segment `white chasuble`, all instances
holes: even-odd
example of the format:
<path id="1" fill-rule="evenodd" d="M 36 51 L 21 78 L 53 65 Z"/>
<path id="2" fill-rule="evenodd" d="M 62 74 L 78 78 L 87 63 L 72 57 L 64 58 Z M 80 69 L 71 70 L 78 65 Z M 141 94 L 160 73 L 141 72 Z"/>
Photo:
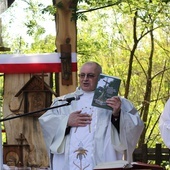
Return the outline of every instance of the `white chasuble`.
<path id="1" fill-rule="evenodd" d="M 78 95 L 82 94 L 79 101 L 72 101 L 70 105 L 66 107 L 62 107 L 56 110 L 52 109 L 42 116 L 39 119 L 45 137 L 45 141 L 50 153 L 51 152 L 53 156 L 51 159 L 52 163 L 51 170 L 92 170 L 98 164 L 104 162 L 110 162 L 122 159 L 123 154 L 126 149 L 127 152 L 127 160 L 131 162 L 132 155 L 144 126 L 141 120 L 137 111 L 135 111 L 133 104 L 126 99 L 125 98 L 121 98 L 122 103 L 121 108 L 120 125 L 120 133 L 118 133 L 116 128 L 112 125 L 111 120 L 112 111 L 91 106 L 92 101 L 94 93 L 92 92 L 87 93 L 82 91 L 81 89 L 77 89 L 76 94 Z M 67 125 L 68 118 L 70 113 L 77 111 L 78 110 L 82 110 L 81 114 L 87 113 L 92 116 L 91 124 L 84 127 L 71 127 L 70 134 L 65 135 L 65 129 Z M 57 97 L 56 101 L 59 99 Z"/>
<path id="2" fill-rule="evenodd" d="M 72 127 L 70 133 L 71 138 L 70 139 L 69 161 L 69 165 L 70 169 L 68 170 L 92 170 L 94 166 L 94 160 L 93 162 L 94 152 L 94 134 L 96 129 L 97 115 L 95 109 L 96 111 L 96 107 L 91 106 L 92 101 L 94 92 L 90 92 L 88 93 L 84 93 L 84 94 L 78 102 L 77 106 L 77 110 L 82 110 L 81 114 L 87 113 L 87 114 L 91 115 L 92 119 L 92 123 L 84 127 Z"/>

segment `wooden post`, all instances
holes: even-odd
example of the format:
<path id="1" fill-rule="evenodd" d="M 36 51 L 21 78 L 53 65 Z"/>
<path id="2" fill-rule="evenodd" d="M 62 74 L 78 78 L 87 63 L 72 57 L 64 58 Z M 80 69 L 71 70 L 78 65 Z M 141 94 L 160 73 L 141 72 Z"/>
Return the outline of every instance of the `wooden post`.
<path id="1" fill-rule="evenodd" d="M 70 7 L 76 7 L 78 3 L 72 0 L 56 0 L 56 7 L 58 3 L 62 2 L 62 7 L 58 8 L 57 7 L 56 22 L 56 34 L 57 32 L 56 38 L 56 42 L 57 52 L 61 53 L 61 49 L 62 46 L 67 44 L 67 40 L 69 39 L 69 43 L 71 46 L 71 55 L 76 54 L 77 50 L 76 51 L 77 45 L 77 38 L 76 25 L 76 21 L 72 20 L 71 21 L 72 15 L 72 11 Z M 58 91 L 59 96 L 62 95 L 69 93 L 74 91 L 77 85 L 77 74 L 76 72 L 72 72 L 70 76 L 71 76 L 71 83 L 66 83 L 66 81 L 64 81 L 64 85 L 62 79 L 62 75 L 63 74 L 59 73 L 59 81 L 58 79 L 59 85 L 59 93 Z M 66 54 L 67 52 L 67 51 L 65 52 Z M 65 51 L 62 51 L 63 52 Z M 69 80 L 70 82 L 70 79 Z"/>
<path id="2" fill-rule="evenodd" d="M 156 144 L 155 157 L 155 162 L 157 165 L 161 165 L 162 159 L 161 157 L 162 153 L 161 144 Z"/>
<path id="3" fill-rule="evenodd" d="M 148 153 L 147 148 L 147 144 L 143 144 L 142 147 L 142 159 L 144 163 L 147 163 L 148 159 Z"/>

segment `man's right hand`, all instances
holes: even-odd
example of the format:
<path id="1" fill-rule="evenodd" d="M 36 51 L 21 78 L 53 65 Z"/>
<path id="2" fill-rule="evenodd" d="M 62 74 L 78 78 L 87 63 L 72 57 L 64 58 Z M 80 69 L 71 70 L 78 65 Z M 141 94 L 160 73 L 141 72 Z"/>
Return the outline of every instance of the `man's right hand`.
<path id="1" fill-rule="evenodd" d="M 74 127 L 85 127 L 87 125 L 91 124 L 91 119 L 92 121 L 91 115 L 90 115 L 86 113 L 82 113 L 81 115 L 81 111 L 78 111 L 71 113 L 68 120 L 67 126 Z"/>

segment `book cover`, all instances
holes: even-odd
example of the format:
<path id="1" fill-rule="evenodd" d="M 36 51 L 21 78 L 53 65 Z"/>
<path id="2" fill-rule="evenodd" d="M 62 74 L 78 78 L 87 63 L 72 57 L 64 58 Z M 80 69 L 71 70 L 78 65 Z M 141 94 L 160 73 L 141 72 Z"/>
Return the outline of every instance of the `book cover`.
<path id="1" fill-rule="evenodd" d="M 132 165 L 127 162 L 129 161 L 123 160 L 118 160 L 116 161 L 111 162 L 107 162 L 99 163 L 99 164 L 95 166 L 93 170 L 116 170 L 127 169 L 131 169 L 132 167 Z"/>
<path id="2" fill-rule="evenodd" d="M 132 169 L 137 170 L 137 169 L 140 170 L 144 169 L 147 170 L 165 170 L 164 168 L 158 165 L 153 164 L 149 164 L 140 162 L 135 162 L 129 163 L 125 160 L 118 160 L 116 161 L 111 162 L 107 162 L 99 163 L 99 164 L 95 166 L 93 170 L 117 170 L 130 169 L 134 170 Z"/>
<path id="3" fill-rule="evenodd" d="M 121 81 L 121 79 L 117 77 L 113 76 L 110 76 L 105 74 L 100 74 L 97 85 L 95 90 L 94 95 L 92 102 L 92 106 L 94 106 L 106 109 L 112 110 L 112 108 L 106 105 L 106 101 L 107 99 L 118 95 L 120 85 Z"/>

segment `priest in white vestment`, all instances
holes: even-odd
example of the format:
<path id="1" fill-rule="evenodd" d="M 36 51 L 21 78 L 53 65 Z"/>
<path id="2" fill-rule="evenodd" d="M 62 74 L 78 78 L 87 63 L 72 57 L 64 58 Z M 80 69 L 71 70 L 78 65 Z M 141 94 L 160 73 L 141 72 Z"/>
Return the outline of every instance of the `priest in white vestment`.
<path id="1" fill-rule="evenodd" d="M 159 122 L 159 128 L 161 135 L 162 138 L 166 146 L 170 149 L 170 100 L 169 98 L 165 105 L 164 109 L 160 117 Z"/>
<path id="2" fill-rule="evenodd" d="M 98 163 L 115 161 L 125 159 L 130 163 L 132 160 L 132 154 L 135 148 L 144 126 L 137 111 L 131 102 L 124 98 L 116 96 L 106 100 L 107 105 L 113 108 L 113 110 L 102 109 L 91 105 L 99 74 L 102 72 L 101 66 L 95 62 L 87 62 L 81 67 L 79 77 L 80 87 L 77 88 L 75 92 L 66 95 L 55 99 L 52 105 L 52 107 L 61 105 L 68 102 L 63 100 L 65 99 L 78 96 L 79 100 L 71 101 L 69 105 L 49 110 L 43 115 L 39 119 L 51 161 L 51 170 L 92 170 Z"/>

